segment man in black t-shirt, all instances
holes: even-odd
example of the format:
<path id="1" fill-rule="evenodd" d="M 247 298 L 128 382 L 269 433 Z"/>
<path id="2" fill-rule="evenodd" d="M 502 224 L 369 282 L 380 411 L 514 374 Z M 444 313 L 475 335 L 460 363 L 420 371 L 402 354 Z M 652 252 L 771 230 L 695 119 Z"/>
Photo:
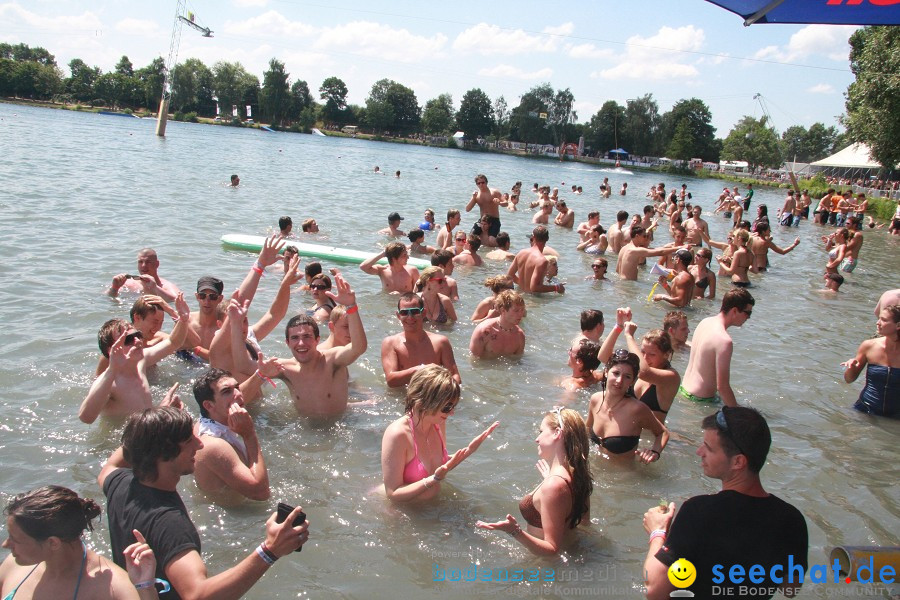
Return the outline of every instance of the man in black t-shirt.
<path id="1" fill-rule="evenodd" d="M 722 491 L 713 495 L 696 496 L 684 502 L 676 517 L 674 503 L 652 508 L 644 515 L 644 528 L 650 535 L 650 547 L 644 564 L 648 599 L 667 598 L 676 587 L 668 576 L 668 568 L 680 558 L 693 563 L 697 579 L 686 588 L 697 598 L 711 598 L 720 596 L 770 598 L 778 591 L 790 598 L 799 591 L 807 570 L 808 534 L 804 517 L 797 508 L 763 490 L 759 476 L 771 443 L 771 435 L 765 419 L 753 408 L 724 406 L 720 411 L 703 419 L 704 440 L 698 451 L 704 475 L 722 480 Z"/>
<path id="2" fill-rule="evenodd" d="M 166 599 L 239 597 L 245 594 L 277 559 L 294 551 L 308 539 L 308 521 L 296 527 L 290 526 L 301 511 L 298 506 L 283 523 L 277 525 L 275 513 L 266 521 L 266 540 L 237 565 L 210 578 L 200 554 L 200 538 L 176 489 L 180 478 L 193 472 L 196 452 L 204 445 L 194 433 L 191 416 L 183 410 L 167 407 L 149 409 L 131 416 L 122 435 L 122 446 L 114 452 L 101 471 L 98 481 L 106 496 L 112 549 L 115 562 L 124 568 L 122 550 L 135 541 L 134 529 L 142 533 L 153 551 L 157 562 L 156 577 L 168 580 L 173 589 L 160 597 Z"/>

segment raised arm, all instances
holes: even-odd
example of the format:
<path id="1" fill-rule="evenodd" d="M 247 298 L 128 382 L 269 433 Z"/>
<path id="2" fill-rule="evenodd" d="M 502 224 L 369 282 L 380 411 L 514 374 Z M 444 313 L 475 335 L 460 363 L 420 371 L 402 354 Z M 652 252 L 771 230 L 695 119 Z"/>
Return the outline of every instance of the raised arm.
<path id="1" fill-rule="evenodd" d="M 609 332 L 604 340 L 598 353 L 598 358 L 602 365 L 609 361 L 619 336 L 625 328 L 625 323 L 631 320 L 632 314 L 630 307 L 619 307 L 616 312 L 616 324 L 613 329 Z"/>
<path id="2" fill-rule="evenodd" d="M 189 307 L 184 299 L 183 293 L 179 293 L 175 300 L 175 309 L 178 316 L 176 323 L 169 337 L 161 342 L 144 350 L 144 361 L 147 366 L 155 364 L 184 346 L 190 326 L 190 311 Z"/>
<path id="3" fill-rule="evenodd" d="M 380 275 L 385 266 L 376 264 L 377 262 L 385 257 L 385 252 L 383 251 L 367 259 L 360 264 L 360 269 L 364 272 L 371 275 Z"/>
<path id="4" fill-rule="evenodd" d="M 269 309 L 252 328 L 256 339 L 260 341 L 269 335 L 285 316 L 289 307 L 291 287 L 303 278 L 303 273 L 299 270 L 300 260 L 299 255 L 295 255 L 291 260 L 285 272 L 277 293 Z"/>
<path id="5" fill-rule="evenodd" d="M 335 357 L 335 363 L 339 366 L 348 366 L 364 353 L 367 348 L 367 337 L 360 316 L 355 294 L 346 280 L 340 275 L 335 275 L 335 282 L 336 294 L 329 291 L 324 293 L 337 303 L 346 306 L 351 344 L 344 346 L 340 346 L 334 349 Z"/>
<path id="6" fill-rule="evenodd" d="M 266 238 L 257 260 L 248 272 L 238 289 L 239 299 L 252 301 L 254 297 L 265 268 L 275 263 L 278 259 L 278 255 L 285 245 L 284 238 L 280 235 L 275 235 Z"/>

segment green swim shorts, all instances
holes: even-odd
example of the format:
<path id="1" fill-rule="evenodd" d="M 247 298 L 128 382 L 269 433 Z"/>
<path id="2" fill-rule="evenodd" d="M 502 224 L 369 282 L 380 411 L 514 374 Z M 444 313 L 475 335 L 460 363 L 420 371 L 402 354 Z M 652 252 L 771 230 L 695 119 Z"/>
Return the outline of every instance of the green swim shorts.
<path id="1" fill-rule="evenodd" d="M 685 389 L 682 385 L 679 385 L 678 394 L 689 400 L 696 402 L 712 403 L 722 401 L 718 393 L 717 393 L 712 397 L 702 397 L 692 394 Z"/>

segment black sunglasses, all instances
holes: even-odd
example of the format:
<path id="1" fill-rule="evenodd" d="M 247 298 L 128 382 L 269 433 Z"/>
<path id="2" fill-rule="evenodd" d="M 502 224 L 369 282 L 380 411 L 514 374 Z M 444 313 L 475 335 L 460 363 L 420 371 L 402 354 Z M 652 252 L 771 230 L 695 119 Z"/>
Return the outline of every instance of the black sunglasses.
<path id="1" fill-rule="evenodd" d="M 134 332 L 127 334 L 124 339 L 123 344 L 126 346 L 130 346 L 134 344 L 135 339 L 143 339 L 143 334 L 139 331 L 134 331 Z"/>
<path id="2" fill-rule="evenodd" d="M 410 308 L 397 309 L 400 316 L 416 316 L 424 311 L 424 308 L 414 307 Z"/>
<path id="3" fill-rule="evenodd" d="M 724 407 L 716 413 L 716 423 L 719 430 L 725 433 L 743 455 L 747 456 L 747 454 L 737 441 L 730 429 L 725 412 L 728 407 Z"/>
<path id="4" fill-rule="evenodd" d="M 441 410 L 442 413 L 447 414 L 451 413 L 455 408 L 458 402 L 455 402 L 451 401 L 446 404 Z"/>
<path id="5" fill-rule="evenodd" d="M 326 290 L 330 289 L 330 287 L 325 285 L 310 285 L 310 288 L 313 289 L 322 290 Z"/>
<path id="6" fill-rule="evenodd" d="M 214 301 L 220 298 L 221 296 L 220 294 L 211 292 L 208 293 L 204 292 L 197 292 L 196 297 L 200 300 L 204 300 L 208 299 Z"/>

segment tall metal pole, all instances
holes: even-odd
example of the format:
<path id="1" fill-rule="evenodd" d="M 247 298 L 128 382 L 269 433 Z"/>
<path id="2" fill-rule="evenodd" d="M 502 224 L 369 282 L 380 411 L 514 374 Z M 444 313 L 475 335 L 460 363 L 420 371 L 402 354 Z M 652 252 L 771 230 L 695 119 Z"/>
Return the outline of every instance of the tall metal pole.
<path id="1" fill-rule="evenodd" d="M 172 76 L 172 69 L 174 68 L 177 57 L 180 44 L 181 30 L 181 22 L 179 18 L 183 11 L 185 2 L 184 0 L 176 0 L 176 8 L 169 53 L 165 66 L 165 76 L 159 108 L 156 135 L 160 137 L 165 137 L 166 126 L 167 122 L 169 99 L 171 94 Z"/>

